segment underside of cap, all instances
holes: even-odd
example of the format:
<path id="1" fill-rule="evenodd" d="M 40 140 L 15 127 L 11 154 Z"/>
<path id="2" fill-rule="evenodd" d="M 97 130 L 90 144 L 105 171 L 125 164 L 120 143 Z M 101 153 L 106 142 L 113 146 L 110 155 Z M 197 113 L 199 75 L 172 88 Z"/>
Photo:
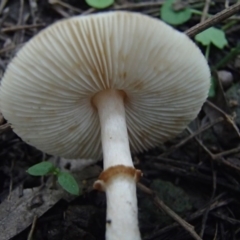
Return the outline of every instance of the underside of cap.
<path id="1" fill-rule="evenodd" d="M 100 91 L 108 89 L 115 89 L 123 91 L 126 95 L 125 108 L 131 151 L 138 152 L 153 147 L 175 136 L 184 129 L 189 122 L 196 117 L 207 96 L 210 84 L 210 72 L 206 60 L 198 48 L 188 37 L 169 26 L 159 20 L 138 13 L 122 12 L 110 12 L 86 16 L 80 16 L 61 21 L 52 25 L 38 34 L 23 47 L 9 65 L 2 80 L 0 95 L 0 107 L 4 116 L 12 125 L 13 129 L 23 140 L 47 153 L 62 156 L 66 158 L 91 158 L 98 159 L 102 158 L 101 139 L 101 134 L 98 114 L 91 102 L 93 96 Z"/>

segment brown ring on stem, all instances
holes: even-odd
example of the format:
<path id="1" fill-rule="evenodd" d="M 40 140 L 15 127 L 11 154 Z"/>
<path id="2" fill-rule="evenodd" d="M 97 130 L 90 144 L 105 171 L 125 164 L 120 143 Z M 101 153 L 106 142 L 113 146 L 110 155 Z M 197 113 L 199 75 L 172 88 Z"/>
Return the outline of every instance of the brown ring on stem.
<path id="1" fill-rule="evenodd" d="M 121 165 L 118 165 L 110 167 L 101 173 L 98 180 L 94 182 L 93 188 L 99 191 L 105 191 L 105 187 L 110 180 L 117 175 L 125 175 L 132 178 L 137 182 L 139 181 L 142 175 L 142 174 L 141 170 L 135 169 L 134 167 Z"/>

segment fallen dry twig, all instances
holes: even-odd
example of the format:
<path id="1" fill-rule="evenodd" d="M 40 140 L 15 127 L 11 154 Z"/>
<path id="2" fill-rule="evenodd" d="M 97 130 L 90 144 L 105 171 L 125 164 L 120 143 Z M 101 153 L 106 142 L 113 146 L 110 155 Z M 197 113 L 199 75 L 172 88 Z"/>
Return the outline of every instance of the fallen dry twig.
<path id="1" fill-rule="evenodd" d="M 140 183 L 137 184 L 137 185 L 139 189 L 140 189 L 145 193 L 149 195 L 153 198 L 154 203 L 161 209 L 165 212 L 172 218 L 181 226 L 192 235 L 194 239 L 198 240 L 202 240 L 202 239 L 195 231 L 193 226 L 188 223 L 173 211 L 167 206 L 164 204 L 165 203 L 158 198 L 160 197 L 157 197 L 156 193 L 142 184 Z"/>
<path id="2" fill-rule="evenodd" d="M 240 3 L 236 3 L 230 7 L 225 9 L 212 17 L 203 22 L 196 25 L 185 31 L 185 34 L 189 36 L 189 37 L 193 37 L 197 34 L 203 31 L 208 28 L 213 26 L 221 22 L 235 14 L 240 11 Z"/>

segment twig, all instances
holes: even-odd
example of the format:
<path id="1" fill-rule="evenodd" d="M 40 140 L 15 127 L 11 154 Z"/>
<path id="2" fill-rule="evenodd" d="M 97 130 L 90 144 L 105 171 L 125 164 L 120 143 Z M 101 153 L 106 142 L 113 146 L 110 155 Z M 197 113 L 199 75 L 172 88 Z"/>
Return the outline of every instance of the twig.
<path id="1" fill-rule="evenodd" d="M 236 225 L 234 224 L 238 224 L 239 226 L 240 222 L 238 219 L 236 219 L 226 216 L 223 214 L 216 212 L 210 214 L 222 220 L 224 220 L 231 224 Z"/>
<path id="2" fill-rule="evenodd" d="M 15 31 L 24 30 L 34 28 L 43 27 L 47 26 L 44 24 L 34 24 L 30 25 L 18 25 L 6 28 L 2 28 L 1 33 L 5 33 Z"/>
<path id="3" fill-rule="evenodd" d="M 211 1 L 212 0 L 205 0 L 205 5 L 203 11 L 203 13 L 201 17 L 201 23 L 205 22 L 205 21 L 207 17 L 209 8 Z"/>
<path id="4" fill-rule="evenodd" d="M 185 34 L 189 36 L 189 37 L 193 37 L 197 34 L 208 28 L 213 26 L 219 23 L 233 15 L 239 11 L 240 11 L 240 3 L 236 3 L 230 7 L 220 12 L 212 17 L 208 19 L 204 22 L 198 24 L 185 31 Z"/>
<path id="5" fill-rule="evenodd" d="M 240 171 L 240 166 L 239 168 L 236 164 L 232 164 L 228 161 L 222 157 L 220 158 L 216 158 L 217 160 L 225 165 L 234 169 L 238 171 L 239 173 Z"/>
<path id="6" fill-rule="evenodd" d="M 175 230 L 173 229 L 177 227 L 178 227 L 178 223 L 173 223 L 172 225 L 168 226 L 165 227 L 155 232 L 154 233 L 153 235 L 146 239 L 148 240 L 155 239 L 159 238 L 159 235 L 167 232 Z M 216 198 L 214 203 L 211 204 L 210 209 L 211 211 L 215 209 L 220 207 L 225 206 L 231 202 L 233 200 L 227 200 L 229 201 L 224 200 L 220 201 L 220 197 L 222 197 L 222 195 L 221 195 Z M 207 208 L 203 208 L 194 213 L 185 219 L 187 219 L 189 221 L 196 219 L 202 215 L 206 209 Z"/>
<path id="7" fill-rule="evenodd" d="M 5 131 L 10 129 L 11 127 L 12 126 L 8 123 L 4 123 L 6 124 L 0 125 L 0 133 L 4 132 Z"/>
<path id="8" fill-rule="evenodd" d="M 150 15 L 159 14 L 159 7 L 155 7 L 157 8 L 152 8 L 144 10 L 141 12 L 144 14 Z"/>
<path id="9" fill-rule="evenodd" d="M 37 21 L 36 17 L 36 14 L 38 10 L 38 5 L 37 0 L 27 0 L 29 1 L 30 11 L 32 19 L 32 24 L 36 24 L 36 19 Z M 36 32 L 36 29 L 33 29 L 34 32 Z"/>
<path id="10" fill-rule="evenodd" d="M 154 202 L 159 208 L 163 210 L 171 217 L 180 225 L 194 237 L 194 239 L 198 240 L 202 240 L 202 239 L 195 231 L 193 226 L 188 223 L 183 219 L 179 216 L 167 206 L 157 197 L 156 193 L 142 184 L 140 183 L 138 183 L 137 186 L 144 192 L 152 197 Z"/>
<path id="11" fill-rule="evenodd" d="M 6 47 L 2 49 L 0 49 L 0 55 L 13 50 L 19 49 L 25 45 L 25 43 L 21 43 L 17 45 L 10 44 L 12 45 Z"/>
<path id="12" fill-rule="evenodd" d="M 190 140 L 206 130 L 210 128 L 216 124 L 223 121 L 224 120 L 221 116 L 220 118 L 216 119 L 212 122 L 208 124 L 207 124 L 203 127 L 194 132 L 190 135 L 184 139 L 179 142 L 179 143 L 175 145 L 170 147 L 167 151 L 161 154 L 160 156 L 165 156 L 171 153 L 185 144 Z"/>
<path id="13" fill-rule="evenodd" d="M 73 11 L 78 13 L 82 13 L 83 11 L 69 4 L 59 0 L 49 0 L 49 3 L 55 5 L 53 4 L 57 4 L 61 6 L 69 9 Z"/>
<path id="14" fill-rule="evenodd" d="M 205 212 L 203 216 L 202 223 L 202 227 L 200 233 L 200 235 L 203 239 L 206 224 L 208 216 L 210 211 L 210 206 L 212 205 L 210 205 L 214 199 L 216 191 L 217 181 L 217 176 L 216 176 L 217 174 L 215 170 L 213 168 L 214 166 L 212 161 L 212 165 L 213 173 L 212 171 L 213 179 L 213 188 L 212 195 L 211 195 L 209 207 L 207 207 Z"/>
<path id="15" fill-rule="evenodd" d="M 232 126 L 236 132 L 239 137 L 240 137 L 240 133 L 238 128 L 234 122 L 233 117 L 228 114 L 221 109 L 213 103 L 211 101 L 207 100 L 206 103 L 213 108 L 222 114 L 226 119 Z"/>
<path id="16" fill-rule="evenodd" d="M 24 14 L 23 15 L 24 11 L 24 0 L 20 0 L 20 5 L 18 19 L 17 26 L 19 26 L 23 24 L 24 20 L 23 16 Z M 20 43 L 23 38 L 23 33 L 24 35 L 23 31 L 19 31 L 21 32 L 16 32 L 14 35 L 12 42 L 15 44 Z"/>
<path id="17" fill-rule="evenodd" d="M 213 155 L 213 158 L 216 159 L 220 158 L 224 156 L 229 155 L 231 154 L 240 152 L 240 146 L 235 148 L 216 154 Z"/>
<path id="18" fill-rule="evenodd" d="M 229 6 L 229 0 L 225 0 L 225 8 L 228 8 Z"/>
<path id="19" fill-rule="evenodd" d="M 198 143 L 210 157 L 213 159 L 213 155 L 211 151 L 201 142 L 203 141 L 201 141 L 196 137 L 194 137 L 195 139 Z M 185 129 L 191 134 L 193 134 L 193 131 L 188 127 Z"/>
<path id="20" fill-rule="evenodd" d="M 23 17 L 24 7 L 24 0 L 20 0 L 20 4 L 19 13 L 18 21 L 17 25 L 21 25 L 23 21 Z"/>
<path id="21" fill-rule="evenodd" d="M 223 158 L 224 155 L 228 155 L 234 153 L 236 153 L 240 151 L 240 147 L 235 148 L 227 151 L 216 154 L 214 154 L 199 140 L 196 136 L 195 139 L 198 143 L 203 149 L 211 158 L 213 160 L 217 160 L 217 162 L 218 162 L 234 169 L 238 171 L 240 171 L 240 168 L 234 165 L 227 161 Z M 191 134 L 193 134 L 192 130 L 188 127 L 187 126 L 187 131 Z"/>
<path id="22" fill-rule="evenodd" d="M 163 5 L 164 1 L 161 1 L 157 2 L 148 2 L 132 3 L 120 5 L 117 5 L 112 8 L 116 10 L 132 9 L 144 7 L 150 8 L 153 7 L 158 7 L 162 5 Z"/>
<path id="23" fill-rule="evenodd" d="M 208 167 L 204 167 L 204 165 L 195 164 L 187 161 L 183 161 L 180 159 L 181 160 L 173 159 L 169 158 L 160 156 L 151 156 L 146 155 L 144 158 L 144 160 L 149 161 L 149 160 L 153 161 L 162 162 L 172 165 L 171 164 L 175 166 L 181 166 L 179 167 L 185 166 L 187 168 L 196 169 L 209 170 Z"/>
<path id="24" fill-rule="evenodd" d="M 135 3 L 131 3 L 120 5 L 114 5 L 114 6 L 109 8 L 109 9 L 116 10 L 134 9 L 138 8 L 147 7 L 148 9 L 152 7 L 157 7 L 161 6 L 164 2 L 165 1 L 160 1 L 158 2 L 145 2 Z M 94 9 L 96 8 L 91 8 L 81 14 L 84 15 L 90 14 L 98 10 Z"/>
<path id="25" fill-rule="evenodd" d="M 2 0 L 0 4 L 0 14 L 1 14 L 4 8 L 8 2 L 8 0 Z"/>
<path id="26" fill-rule="evenodd" d="M 68 18 L 72 16 L 71 15 L 65 11 L 59 6 L 53 6 L 53 9 L 58 13 L 64 18 Z"/>
<path id="27" fill-rule="evenodd" d="M 12 199 L 11 198 L 12 191 L 13 187 L 13 170 L 15 165 L 15 161 L 13 160 L 11 161 L 10 176 L 9 191 L 8 200 Z"/>
<path id="28" fill-rule="evenodd" d="M 95 12 L 97 10 L 94 8 L 89 8 L 89 9 L 85 11 L 80 15 L 87 15 Z"/>
<path id="29" fill-rule="evenodd" d="M 29 232 L 27 240 L 32 240 L 33 239 L 33 235 L 36 225 L 37 220 L 37 216 L 35 214 L 33 221 L 30 232 Z"/>

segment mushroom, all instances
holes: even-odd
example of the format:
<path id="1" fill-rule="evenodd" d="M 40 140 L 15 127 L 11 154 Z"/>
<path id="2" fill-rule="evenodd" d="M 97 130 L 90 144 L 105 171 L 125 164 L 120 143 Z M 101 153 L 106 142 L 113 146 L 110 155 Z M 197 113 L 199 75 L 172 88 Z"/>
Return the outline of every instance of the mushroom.
<path id="1" fill-rule="evenodd" d="M 43 30 L 29 41 L 17 54 L 9 65 L 2 80 L 0 94 L 0 105 L 3 115 L 11 124 L 14 132 L 28 143 L 47 153 L 71 159 L 83 158 L 104 159 L 104 170 L 94 185 L 96 189 L 105 191 L 107 197 L 106 240 L 141 240 L 138 224 L 138 215 L 136 191 L 136 183 L 141 175 L 141 171 L 135 169 L 132 161 L 131 154 L 143 151 L 154 147 L 175 136 L 183 130 L 189 122 L 197 116 L 207 96 L 210 84 L 210 72 L 206 60 L 196 45 L 184 34 L 179 32 L 161 21 L 138 13 L 118 11 L 83 16 L 79 16 L 60 21 Z"/>

